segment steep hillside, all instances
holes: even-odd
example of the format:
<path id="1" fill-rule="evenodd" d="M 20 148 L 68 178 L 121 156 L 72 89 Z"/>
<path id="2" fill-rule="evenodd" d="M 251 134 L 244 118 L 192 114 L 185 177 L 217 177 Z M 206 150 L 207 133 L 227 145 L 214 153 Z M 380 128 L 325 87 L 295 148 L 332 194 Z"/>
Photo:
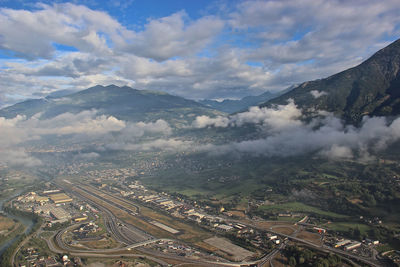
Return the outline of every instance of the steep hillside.
<path id="1" fill-rule="evenodd" d="M 400 65 L 400 40 L 397 40 L 388 46 L 382 49 L 360 65 L 324 79 L 306 82 L 293 89 L 293 90 L 279 97 L 262 104 L 261 106 L 268 106 L 272 104 L 279 104 L 286 103 L 288 99 L 293 98 L 296 104 L 303 108 L 315 108 L 332 112 L 350 122 L 355 123 L 359 122 L 364 115 L 383 115 L 387 116 L 400 114 L 400 75 L 399 71 Z"/>

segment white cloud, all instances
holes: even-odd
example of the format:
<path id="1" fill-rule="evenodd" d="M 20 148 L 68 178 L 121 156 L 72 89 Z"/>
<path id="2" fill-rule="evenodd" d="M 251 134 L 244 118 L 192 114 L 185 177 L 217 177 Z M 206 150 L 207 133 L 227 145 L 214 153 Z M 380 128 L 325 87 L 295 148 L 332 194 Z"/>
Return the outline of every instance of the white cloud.
<path id="1" fill-rule="evenodd" d="M 232 143 L 220 146 L 213 146 L 210 152 L 219 154 L 242 153 L 253 155 L 272 157 L 278 156 L 283 157 L 293 156 L 317 152 L 324 156 L 331 158 L 350 158 L 355 154 L 360 160 L 372 159 L 368 152 L 375 152 L 383 150 L 390 144 L 400 139 L 399 119 L 388 125 L 385 118 L 366 118 L 362 127 L 358 129 L 348 126 L 344 126 L 337 118 L 331 117 L 325 119 L 324 124 L 320 128 L 314 129 L 315 124 L 301 124 L 296 127 L 279 131 L 265 138 Z"/>
<path id="2" fill-rule="evenodd" d="M 215 17 L 203 17 L 186 25 L 185 21 L 188 17 L 185 12 L 180 12 L 158 19 L 150 20 L 143 31 L 138 33 L 132 33 L 132 37 L 127 39 L 127 44 L 122 47 L 122 49 L 129 52 L 142 57 L 154 59 L 158 61 L 163 61 L 176 56 L 183 56 L 192 55 L 199 51 L 212 41 L 215 36 L 221 31 L 224 25 L 223 21 Z"/>
<path id="3" fill-rule="evenodd" d="M 230 119 L 226 117 L 220 116 L 218 116 L 214 118 L 212 118 L 208 116 L 203 115 L 201 116 L 197 116 L 195 120 L 193 122 L 193 126 L 196 128 L 203 128 L 211 126 L 216 127 L 224 127 L 222 128 L 228 127 L 230 123 Z"/>
<path id="4" fill-rule="evenodd" d="M 318 98 L 320 97 L 328 94 L 327 92 L 315 90 L 311 90 L 313 91 L 310 91 L 310 93 L 314 98 Z"/>
<path id="5" fill-rule="evenodd" d="M 77 114 L 65 113 L 50 119 L 40 120 L 40 113 L 29 119 L 19 115 L 11 119 L 0 117 L 0 161 L 4 162 L 8 165 L 23 165 L 29 167 L 40 165 L 41 161 L 33 157 L 19 146 L 25 142 L 35 140 L 42 139 L 47 135 L 57 135 L 61 136 L 68 135 L 80 135 L 89 136 L 93 140 L 101 136 L 103 136 L 115 131 L 119 131 L 126 127 L 126 123 L 111 116 L 97 116 L 95 111 L 85 111 Z"/>
<path id="6" fill-rule="evenodd" d="M 206 116 L 197 116 L 193 123 L 193 127 L 197 128 L 214 127 L 220 127 L 224 128 L 230 126 L 235 126 L 239 127 L 248 124 L 260 124 L 276 131 L 284 128 L 296 126 L 302 123 L 298 120 L 302 115 L 301 110 L 297 108 L 293 100 L 289 100 L 288 105 L 277 105 L 271 108 L 266 107 L 262 108 L 256 106 L 250 107 L 248 111 L 239 113 L 228 117 L 218 116 L 214 118 Z"/>
<path id="7" fill-rule="evenodd" d="M 108 134 L 113 133 L 118 133 L 117 137 L 120 140 L 130 140 L 135 141 L 135 138 L 141 137 L 148 134 L 156 134 L 167 135 L 171 134 L 172 130 L 168 123 L 161 119 L 154 122 L 144 122 L 128 123 L 112 116 L 98 115 L 96 110 L 88 110 L 76 114 L 68 113 L 61 114 L 53 118 L 47 119 L 41 118 L 41 114 L 37 114 L 28 119 L 24 116 L 19 115 L 11 119 L 0 117 L 0 146 L 8 147 L 28 141 L 41 138 L 46 135 L 56 135 L 60 136 L 67 135 L 86 135 L 93 139 L 100 137 L 105 138 L 109 138 Z"/>
<path id="8" fill-rule="evenodd" d="M 132 123 L 119 120 L 112 116 L 101 115 L 95 110 L 88 110 L 76 114 L 68 113 L 61 114 L 53 118 L 47 119 L 41 118 L 41 114 L 37 114 L 28 119 L 24 116 L 19 115 L 11 119 L 0 117 L 0 161 L 10 165 L 16 165 L 35 166 L 41 163 L 40 161 L 31 156 L 20 147 L 30 141 L 35 140 L 41 140 L 45 141 L 48 135 L 56 135 L 60 138 L 69 138 L 75 143 L 79 143 L 91 144 L 93 141 L 100 145 L 106 143 L 108 148 L 123 150 L 180 150 L 188 147 L 189 142 L 172 139 L 164 139 L 172 133 L 172 129 L 167 122 L 161 119 L 154 122 L 140 122 Z M 94 152 L 78 154 L 75 159 L 87 160 L 96 158 L 100 155 Z M 147 143 L 141 143 L 140 138 L 145 136 L 148 140 L 155 140 Z"/>
<path id="9" fill-rule="evenodd" d="M 325 156 L 329 158 L 338 159 L 349 159 L 353 158 L 353 154 L 352 150 L 348 147 L 344 146 L 340 146 L 335 144 L 333 144 L 329 149 L 321 151 L 321 155 Z"/>
<path id="10" fill-rule="evenodd" d="M 102 54 L 111 52 L 106 42 L 106 38 L 100 34 L 105 32 L 113 41 L 117 43 L 121 41 L 120 32 L 126 31 L 120 24 L 106 13 L 92 10 L 84 6 L 67 3 L 53 6 L 41 5 L 41 9 L 34 11 L 8 9 L 4 8 L 0 10 L 0 34 L 2 37 L 0 41 L 0 48 L 13 51 L 19 55 L 28 59 L 41 58 L 52 58 L 55 49 L 53 43 L 71 46 L 83 51 Z"/>
<path id="11" fill-rule="evenodd" d="M 4 104 L 61 89 L 82 89 L 98 84 L 107 85 L 111 83 L 134 86 L 139 89 L 160 90 L 190 98 L 238 98 L 251 94 L 280 90 L 294 84 L 330 75 L 356 65 L 399 35 L 400 17 L 400 2 L 395 0 L 381 1 L 300 0 L 296 1 L 242 1 L 228 9 L 221 9 L 218 15 L 208 15 L 193 19 L 184 11 L 176 12 L 161 18 L 148 18 L 145 25 L 124 25 L 104 11 L 93 10 L 87 7 L 70 3 L 50 5 L 41 4 L 30 10 L 0 8 L 0 48 L 15 54 L 13 59 L 6 58 L 0 59 L 0 99 Z M 58 45 L 71 47 L 77 51 L 60 51 Z"/>
<path id="12" fill-rule="evenodd" d="M 138 151 L 166 151 L 175 152 L 187 150 L 192 147 L 193 143 L 192 141 L 188 141 L 171 138 L 169 139 L 157 139 L 149 142 L 139 143 L 128 142 L 126 143 L 120 143 L 120 142 L 108 144 L 106 146 L 107 149 L 115 150 Z"/>
<path id="13" fill-rule="evenodd" d="M 34 157 L 33 157 L 24 151 L 20 149 L 13 149 L 11 150 L 6 150 L 0 151 L 0 162 L 5 163 L 6 166 L 30 167 L 34 167 L 42 165 L 42 162 L 38 159 Z"/>
<path id="14" fill-rule="evenodd" d="M 88 160 L 88 161 L 99 158 L 100 156 L 101 155 L 95 152 L 90 152 L 88 153 L 80 153 L 74 157 L 74 160 Z"/>
<path id="15" fill-rule="evenodd" d="M 338 159 L 348 159 L 355 158 L 361 161 L 366 161 L 374 159 L 371 155 L 386 148 L 392 143 L 400 139 L 400 118 L 389 123 L 385 117 L 364 117 L 361 128 L 343 124 L 345 123 L 328 112 L 315 111 L 316 116 L 311 122 L 304 121 L 302 111 L 291 101 L 286 105 L 280 105 L 270 108 L 251 107 L 249 111 L 226 117 L 209 118 L 205 116 L 197 117 L 192 126 L 196 128 L 215 127 L 235 127 L 247 124 L 253 124 L 257 126 L 260 135 L 265 137 L 238 142 L 234 142 L 221 145 L 203 144 L 196 148 L 201 151 L 208 151 L 212 154 L 246 154 L 258 156 L 277 157 L 285 157 L 317 152 L 319 156 Z"/>

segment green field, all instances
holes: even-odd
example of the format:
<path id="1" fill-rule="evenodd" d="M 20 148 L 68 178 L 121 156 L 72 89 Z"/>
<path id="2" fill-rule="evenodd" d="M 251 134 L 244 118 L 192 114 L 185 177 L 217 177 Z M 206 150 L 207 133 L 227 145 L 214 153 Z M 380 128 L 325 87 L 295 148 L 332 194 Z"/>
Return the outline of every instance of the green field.
<path id="1" fill-rule="evenodd" d="M 363 235 L 367 233 L 367 232 L 371 230 L 371 227 L 367 225 L 363 224 L 354 223 L 342 222 L 336 222 L 328 224 L 327 224 L 324 226 L 331 230 L 341 232 L 346 232 L 352 229 L 358 228 L 360 231 L 361 235 Z"/>
<path id="2" fill-rule="evenodd" d="M 296 212 L 311 213 L 327 217 L 336 218 L 346 218 L 347 216 L 331 212 L 321 210 L 321 209 L 311 206 L 298 202 L 289 202 L 287 203 L 271 205 L 263 205 L 259 206 L 259 210 L 263 211 L 280 212 Z"/>

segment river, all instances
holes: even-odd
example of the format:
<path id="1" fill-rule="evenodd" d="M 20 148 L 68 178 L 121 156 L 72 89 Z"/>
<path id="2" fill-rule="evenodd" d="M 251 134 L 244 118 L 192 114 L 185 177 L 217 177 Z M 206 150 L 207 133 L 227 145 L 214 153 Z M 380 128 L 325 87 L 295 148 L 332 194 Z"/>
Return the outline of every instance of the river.
<path id="1" fill-rule="evenodd" d="M 32 219 L 22 216 L 18 216 L 11 214 L 5 213 L 3 209 L 3 205 L 8 201 L 16 197 L 22 193 L 22 191 L 17 191 L 19 192 L 16 192 L 11 196 L 5 199 L 0 199 L 0 210 L 3 214 L 9 218 L 17 220 L 22 223 L 25 227 L 25 228 L 24 232 L 11 239 L 5 243 L 0 245 L 0 256 L 3 254 L 6 249 L 10 246 L 18 239 L 21 234 L 30 232 L 33 226 L 34 226 L 34 222 Z"/>

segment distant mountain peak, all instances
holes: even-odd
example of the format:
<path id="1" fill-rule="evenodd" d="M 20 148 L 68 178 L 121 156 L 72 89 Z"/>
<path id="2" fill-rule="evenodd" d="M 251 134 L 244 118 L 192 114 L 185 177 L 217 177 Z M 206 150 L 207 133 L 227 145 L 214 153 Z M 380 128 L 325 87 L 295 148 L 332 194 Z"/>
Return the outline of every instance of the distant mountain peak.
<path id="1" fill-rule="evenodd" d="M 221 101 L 204 99 L 204 100 L 197 101 L 202 104 L 223 112 L 230 113 L 234 113 L 243 111 L 247 110 L 251 106 L 255 106 L 259 105 L 259 104 L 277 97 L 283 94 L 292 89 L 292 87 L 287 88 L 287 89 L 280 92 L 273 93 L 268 91 L 260 95 L 254 96 L 246 96 L 239 100 L 225 99 Z"/>
<path id="2" fill-rule="evenodd" d="M 119 119 L 130 121 L 145 121 L 161 119 L 175 123 L 193 120 L 194 115 L 207 115 L 212 116 L 220 113 L 192 100 L 187 99 L 162 92 L 139 90 L 126 86 L 107 85 L 109 86 L 97 85 L 90 88 L 60 97 L 49 97 L 42 99 L 34 99 L 25 101 L 0 110 L 0 116 L 10 118 L 20 115 L 24 115 L 30 117 L 38 113 L 42 113 L 41 118 L 51 118 L 66 112 L 73 113 L 78 113 L 87 110 L 96 110 L 101 114 L 111 115 Z"/>

